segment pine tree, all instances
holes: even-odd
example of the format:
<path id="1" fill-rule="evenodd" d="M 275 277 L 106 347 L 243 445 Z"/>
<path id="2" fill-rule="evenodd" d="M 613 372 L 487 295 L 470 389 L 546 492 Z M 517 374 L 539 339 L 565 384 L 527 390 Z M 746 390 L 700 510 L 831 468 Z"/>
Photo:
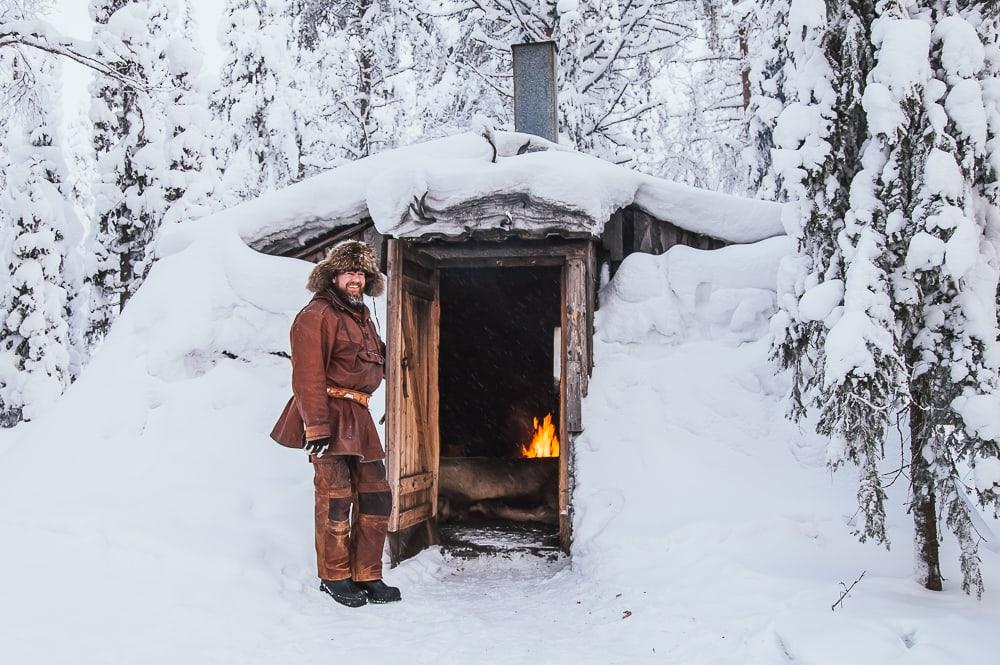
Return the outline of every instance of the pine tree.
<path id="1" fill-rule="evenodd" d="M 974 513 L 963 482 L 963 465 L 998 459 L 997 441 L 987 440 L 965 426 L 958 405 L 998 391 L 996 347 L 999 334 L 995 302 L 998 280 L 997 252 L 976 198 L 987 157 L 988 124 L 981 83 L 987 56 L 974 25 L 945 2 L 923 18 L 934 29 L 930 58 L 934 76 L 925 95 L 928 141 L 912 209 L 913 228 L 904 265 L 897 278 L 902 296 L 899 303 L 910 377 L 911 507 L 915 524 L 918 578 L 928 589 L 942 588 L 938 561 L 937 506 L 939 501 L 947 525 L 959 541 L 963 590 L 981 595 L 983 587 L 978 554 L 979 535 L 974 525 Z M 996 508 L 996 495 L 990 487 L 980 499 Z"/>
<path id="2" fill-rule="evenodd" d="M 118 71 L 146 84 L 148 90 L 138 90 L 107 78 L 96 79 L 92 85 L 91 117 L 94 121 L 94 142 L 99 180 L 95 188 L 95 221 L 91 243 L 94 264 L 91 269 L 93 305 L 87 338 L 91 344 L 106 334 L 113 320 L 142 283 L 153 261 L 152 246 L 167 207 L 165 174 L 163 168 L 167 131 L 161 93 L 168 79 L 166 49 L 176 17 L 176 4 L 168 0 L 92 0 L 90 8 L 95 24 L 94 41 L 102 58 L 114 64 Z"/>
<path id="3" fill-rule="evenodd" d="M 920 185 L 917 172 L 927 155 L 925 132 L 927 119 L 921 102 L 931 80 L 927 55 L 931 36 L 927 25 L 909 19 L 901 3 L 891 0 L 880 3 L 871 36 L 877 47 L 876 64 L 869 76 L 863 99 L 870 137 L 861 158 L 864 167 L 851 184 L 851 205 L 840 241 L 845 257 L 844 315 L 832 326 L 825 343 L 824 383 L 822 398 L 830 400 L 821 417 L 820 430 L 843 438 L 844 456 L 863 468 L 858 497 L 865 519 L 863 535 L 888 544 L 885 532 L 885 493 L 878 470 L 887 431 L 896 414 L 910 400 L 904 334 L 897 322 L 899 300 L 906 297 L 894 279 L 912 233 L 913 190 Z"/>
<path id="4" fill-rule="evenodd" d="M 294 21 L 300 78 L 297 86 L 301 92 L 303 124 L 303 175 L 415 141 L 436 130 L 451 102 L 440 95 L 438 85 L 443 76 L 439 44 L 434 40 L 441 35 L 433 22 L 420 23 L 420 13 L 409 0 L 362 0 L 350 4 L 329 0 L 296 0 L 288 6 Z"/>
<path id="5" fill-rule="evenodd" d="M 0 202 L 1 216 L 11 223 L 11 234 L 2 254 L 9 279 L 0 310 L 5 313 L 0 325 L 0 426 L 10 427 L 22 420 L 32 420 L 45 410 L 62 392 L 70 381 L 70 333 L 67 317 L 69 313 L 65 264 L 68 252 L 67 239 L 79 238 L 78 223 L 73 212 L 65 162 L 58 140 L 57 74 L 51 61 L 33 54 L 24 56 L 31 69 L 32 77 L 22 101 L 23 107 L 19 117 L 8 124 L 5 146 L 9 147 L 9 160 L 4 164 L 6 185 Z"/>
<path id="6" fill-rule="evenodd" d="M 887 544 L 885 491 L 879 469 L 890 424 L 908 419 L 909 445 L 898 473 L 908 475 L 918 581 L 928 589 L 940 589 L 938 510 L 959 542 L 964 591 L 982 594 L 978 542 L 965 467 L 975 470 L 974 491 L 981 504 L 998 511 L 1000 418 L 985 415 L 999 406 L 996 296 L 1000 261 L 995 243 L 997 163 L 992 161 L 991 142 L 1000 126 L 1000 105 L 990 106 L 991 61 L 976 32 L 978 27 L 996 45 L 995 15 L 977 4 L 928 1 L 924 5 L 900 0 L 881 0 L 874 5 L 875 20 L 865 21 L 861 2 L 840 16 L 861 30 L 831 33 L 817 42 L 827 44 L 827 69 L 835 72 L 832 89 L 849 102 L 831 116 L 821 109 L 817 116 L 833 121 L 809 155 L 838 155 L 833 170 L 811 168 L 798 156 L 811 140 L 801 132 L 787 136 L 783 124 L 787 113 L 790 129 L 801 128 L 813 109 L 792 103 L 781 113 L 775 131 L 774 164 L 796 206 L 789 220 L 800 250 L 786 273 L 775 355 L 793 371 L 795 414 L 801 416 L 809 403 L 819 407 L 818 431 L 831 436 L 830 460 L 834 468 L 849 460 L 861 468 L 858 496 L 863 521 L 858 536 Z M 797 45 L 797 34 L 810 40 L 810 29 L 796 29 L 797 0 L 792 0 L 789 48 L 793 63 L 819 61 Z M 870 24 L 875 64 L 866 69 L 864 28 Z M 830 57 L 829 45 L 840 43 L 839 57 Z M 802 99 L 802 87 L 785 86 Z M 859 65 L 854 73 L 843 65 L 853 61 Z M 863 146 L 859 155 L 844 149 Z"/>
<path id="7" fill-rule="evenodd" d="M 867 2 L 817 4 L 814 0 L 793 0 L 789 6 L 773 4 L 763 18 L 786 18 L 788 26 L 776 25 L 778 38 L 787 34 L 787 62 L 781 63 L 782 50 L 766 51 L 774 83 L 758 82 L 776 94 L 765 101 L 755 97 L 756 108 L 768 106 L 757 141 L 773 143 L 770 181 L 778 188 L 779 197 L 791 201 L 784 215 L 784 225 L 797 244 L 796 256 L 784 262 L 779 277 L 779 313 L 772 324 L 776 333 L 775 354 L 783 367 L 792 370 L 792 416 L 802 417 L 822 380 L 821 356 L 828 326 L 825 322 L 836 302 L 818 311 L 801 312 L 800 301 L 809 290 L 814 290 L 809 299 L 842 291 L 844 275 L 839 237 L 849 206 L 850 182 L 861 167 L 859 155 L 866 133 L 860 95 L 872 58 L 868 31 L 872 18 Z M 787 104 L 775 119 L 773 105 L 784 96 Z M 773 122 L 769 135 L 766 126 Z"/>
<path id="8" fill-rule="evenodd" d="M 300 153 L 301 129 L 297 113 L 291 104 L 298 94 L 294 87 L 291 25 L 285 11 L 285 0 L 228 0 L 223 17 L 223 27 L 228 55 L 223 67 L 221 84 L 212 101 L 216 125 L 215 153 L 222 169 L 221 184 L 221 201 L 228 206 L 296 181 L 300 176 Z"/>
<path id="9" fill-rule="evenodd" d="M 788 19 L 790 0 L 765 0 L 754 7 L 747 19 L 750 23 L 751 51 L 758 55 L 750 62 L 749 79 L 751 94 L 746 116 L 748 144 L 743 153 L 743 159 L 747 167 L 747 179 L 750 192 L 764 199 L 775 200 L 779 198 L 782 187 L 780 176 L 772 169 L 771 150 L 775 147 L 773 134 L 779 115 L 788 102 L 788 93 L 785 88 L 786 68 L 789 64 L 788 46 Z"/>
<path id="10" fill-rule="evenodd" d="M 167 44 L 166 54 L 169 71 L 169 85 L 164 89 L 166 118 L 169 135 L 166 140 L 165 155 L 169 165 L 165 180 L 165 197 L 168 207 L 163 218 L 163 224 L 201 218 L 219 207 L 214 195 L 219 185 L 219 176 L 212 148 L 211 138 L 205 131 L 211 127 L 212 119 L 207 96 L 199 79 L 203 57 L 194 44 L 194 27 L 189 6 L 181 13 L 178 9 L 173 12 L 174 24 L 180 28 Z"/>

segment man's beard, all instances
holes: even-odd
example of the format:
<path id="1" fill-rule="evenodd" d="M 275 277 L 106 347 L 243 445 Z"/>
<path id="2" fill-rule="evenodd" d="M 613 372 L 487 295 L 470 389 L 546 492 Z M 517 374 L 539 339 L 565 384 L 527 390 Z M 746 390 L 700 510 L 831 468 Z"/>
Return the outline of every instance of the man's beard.
<path id="1" fill-rule="evenodd" d="M 359 310 L 364 308 L 363 292 L 361 292 L 356 296 L 343 289 L 339 288 L 337 285 L 333 285 L 334 290 L 341 299 L 349 306 L 354 309 Z"/>

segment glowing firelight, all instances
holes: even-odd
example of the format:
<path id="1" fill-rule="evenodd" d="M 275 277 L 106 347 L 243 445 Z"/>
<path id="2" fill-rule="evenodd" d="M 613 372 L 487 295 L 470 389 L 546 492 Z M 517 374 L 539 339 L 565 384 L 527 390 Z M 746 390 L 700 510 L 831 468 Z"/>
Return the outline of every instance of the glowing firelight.
<path id="1" fill-rule="evenodd" d="M 521 456 L 524 458 L 559 457 L 559 442 L 556 432 L 556 428 L 552 421 L 552 416 L 550 412 L 545 416 L 543 421 L 540 425 L 537 417 L 533 419 L 534 434 L 530 443 L 521 446 Z"/>

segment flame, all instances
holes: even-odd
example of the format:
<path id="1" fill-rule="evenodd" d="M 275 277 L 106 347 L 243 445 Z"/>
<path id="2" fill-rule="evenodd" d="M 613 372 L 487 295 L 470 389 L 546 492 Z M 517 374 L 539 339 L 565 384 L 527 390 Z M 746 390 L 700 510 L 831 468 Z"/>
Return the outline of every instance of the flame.
<path id="1" fill-rule="evenodd" d="M 550 412 L 545 416 L 540 426 L 538 417 L 533 418 L 534 435 L 530 443 L 521 446 L 521 458 L 555 457 L 559 457 L 559 442 L 555 426 L 552 421 L 552 416 Z"/>

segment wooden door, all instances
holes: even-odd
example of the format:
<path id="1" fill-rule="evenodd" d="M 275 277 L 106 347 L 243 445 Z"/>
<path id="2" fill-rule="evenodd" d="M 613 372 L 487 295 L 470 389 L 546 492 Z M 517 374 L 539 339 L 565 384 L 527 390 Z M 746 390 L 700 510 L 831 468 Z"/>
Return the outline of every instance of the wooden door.
<path id="1" fill-rule="evenodd" d="M 436 523 L 439 461 L 438 397 L 438 363 L 440 307 L 439 294 L 439 274 L 432 259 L 403 241 L 388 240 L 388 310 L 387 461 L 388 476 L 393 492 L 393 507 L 389 523 L 391 555 L 394 563 L 438 541 Z"/>

